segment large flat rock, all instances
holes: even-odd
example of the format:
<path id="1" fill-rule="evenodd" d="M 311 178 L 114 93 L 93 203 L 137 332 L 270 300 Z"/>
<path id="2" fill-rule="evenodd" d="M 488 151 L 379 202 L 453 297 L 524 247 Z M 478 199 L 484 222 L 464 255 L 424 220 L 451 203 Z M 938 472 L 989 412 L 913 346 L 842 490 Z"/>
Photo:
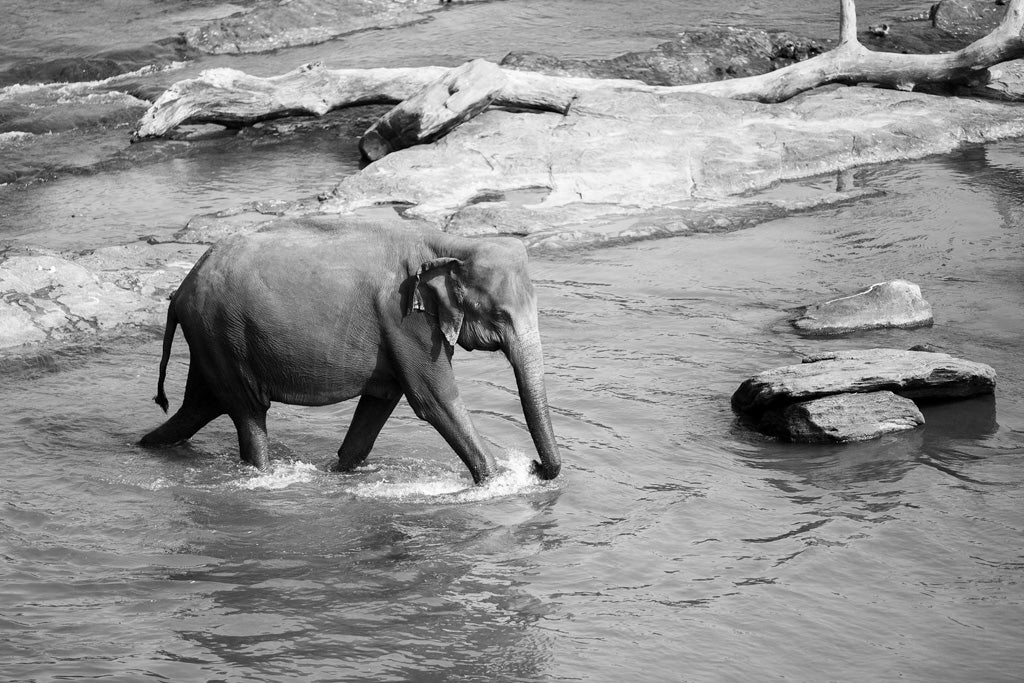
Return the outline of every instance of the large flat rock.
<path id="1" fill-rule="evenodd" d="M 769 410 L 778 410 L 787 405 L 842 393 L 862 393 L 886 390 L 910 399 L 948 399 L 990 393 L 994 390 L 996 375 L 991 366 L 961 359 L 942 353 L 888 349 L 866 349 L 816 355 L 803 363 L 766 370 L 744 381 L 732 396 L 732 406 L 739 412 L 757 417 Z"/>
<path id="2" fill-rule="evenodd" d="M 461 211 L 475 212 L 478 203 L 488 201 L 488 218 L 500 233 L 505 216 L 520 234 L 545 233 L 553 220 L 562 225 L 577 224 L 581 241 L 586 241 L 587 226 L 603 206 L 607 215 L 637 215 L 668 207 L 693 207 L 768 188 L 782 181 L 832 173 L 863 164 L 921 157 L 950 151 L 962 145 L 1024 134 L 1024 120 L 1012 106 L 991 102 L 869 88 L 836 86 L 808 93 L 781 104 L 769 105 L 689 94 L 627 91 L 611 87 L 582 93 L 567 115 L 489 110 L 434 144 L 419 146 L 391 154 L 342 181 L 318 209 L 326 213 L 350 213 L 362 207 L 392 204 L 407 206 L 406 214 L 445 228 L 473 224 L 459 219 Z M 492 197 L 530 192 L 530 202 L 490 201 Z"/>

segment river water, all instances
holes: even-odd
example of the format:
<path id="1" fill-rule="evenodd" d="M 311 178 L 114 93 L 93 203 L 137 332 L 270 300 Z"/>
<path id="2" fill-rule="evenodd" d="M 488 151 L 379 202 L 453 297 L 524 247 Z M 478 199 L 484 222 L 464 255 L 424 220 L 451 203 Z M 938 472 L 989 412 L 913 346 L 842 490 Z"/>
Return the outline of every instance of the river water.
<path id="1" fill-rule="evenodd" d="M 534 257 L 554 425 L 565 463 L 561 478 L 541 484 L 526 474 L 532 450 L 507 362 L 490 353 L 456 354 L 456 371 L 467 403 L 503 468 L 496 482 L 478 490 L 441 438 L 402 406 L 386 427 L 365 469 L 347 476 L 328 472 L 353 406 L 314 409 L 276 406 L 271 414 L 273 469 L 260 474 L 239 464 L 230 422 L 214 422 L 188 445 L 153 453 L 132 444 L 163 417 L 151 400 L 160 350 L 156 329 L 2 364 L 0 407 L 4 476 L 0 477 L 0 680 L 585 680 L 1010 681 L 1024 673 L 1024 315 L 1024 141 L 1007 141 L 939 158 L 858 170 L 857 183 L 882 191 L 872 198 L 731 233 L 690 236 Z M 127 132 L 144 105 L 104 83 L 78 86 L 9 86 L 0 93 L 0 245 L 79 249 L 172 233 L 192 215 L 260 198 L 298 199 L 322 191 L 355 169 L 352 143 L 330 148 L 327 133 L 226 135 L 202 142 L 165 141 L 127 147 Z M 455 63 L 468 56 L 499 58 L 508 49 L 536 49 L 568 56 L 600 56 L 651 45 L 695 24 L 719 22 L 834 32 L 834 9 L 817 2 L 735 2 L 725 15 L 709 2 L 616 3 L 538 0 L 452 6 L 424 24 L 265 55 L 194 58 L 131 82 L 169 82 L 214 64 L 273 74 L 318 57 L 333 66 Z M 799 446 L 767 440 L 738 425 L 728 396 L 746 376 L 813 351 L 920 343 L 994 366 L 999 375 L 996 396 L 925 407 L 926 428 L 852 446 Z M 8 1 L 0 66 L 54 54 L 92 55 L 124 40 L 141 47 L 225 9 L 216 3 Z M 872 332 L 831 340 L 799 338 L 785 328 L 786 309 L 897 276 L 918 282 L 935 310 L 936 326 L 924 330 Z M 180 401 L 188 358 L 180 339 L 169 370 L 168 396 Z M 864 3 L 863 22 L 919 12 L 914 4 Z"/>

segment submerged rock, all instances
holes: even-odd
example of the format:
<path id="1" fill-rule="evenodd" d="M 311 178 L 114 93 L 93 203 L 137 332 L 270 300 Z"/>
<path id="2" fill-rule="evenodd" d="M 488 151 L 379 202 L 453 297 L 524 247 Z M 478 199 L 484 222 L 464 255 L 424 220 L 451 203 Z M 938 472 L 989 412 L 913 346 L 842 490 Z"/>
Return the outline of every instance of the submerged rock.
<path id="1" fill-rule="evenodd" d="M 996 373 L 989 365 L 956 358 L 944 353 L 899 350 L 878 348 L 821 354 L 807 358 L 804 363 L 767 370 L 744 381 L 732 396 L 733 409 L 759 419 L 767 410 L 781 410 L 787 405 L 841 393 L 861 393 L 887 390 L 910 399 L 949 399 L 994 392 Z"/>
<path id="2" fill-rule="evenodd" d="M 766 411 L 757 425 L 760 431 L 792 441 L 808 443 L 843 443 L 861 441 L 877 438 L 885 434 L 913 429 L 924 424 L 925 420 L 921 412 L 913 401 L 888 391 L 878 391 L 866 393 L 839 394 L 788 405 L 780 410 Z"/>
<path id="3" fill-rule="evenodd" d="M 221 54 L 264 52 L 283 48 L 320 43 L 346 34 L 372 29 L 393 27 L 424 20 L 423 12 L 438 8 L 436 0 L 404 0 L 400 3 L 389 0 L 290 0 L 258 7 L 215 20 L 185 32 L 184 37 L 189 46 L 208 53 Z"/>
<path id="4" fill-rule="evenodd" d="M 22 60 L 5 69 L 0 71 L 0 87 L 16 84 L 55 83 L 69 83 L 102 80 L 141 69 L 150 69 L 166 66 L 177 60 L 184 60 L 192 55 L 181 38 L 170 38 L 146 45 L 119 48 L 88 56 L 73 56 Z"/>
<path id="5" fill-rule="evenodd" d="M 824 49 L 821 44 L 785 33 L 771 33 L 761 30 L 723 27 L 691 31 L 682 34 L 675 40 L 660 44 L 651 50 L 627 53 L 610 59 L 561 59 L 537 53 L 511 52 L 500 63 L 504 67 L 553 75 L 613 79 L 632 79 L 655 85 L 678 85 L 758 75 L 821 53 Z"/>
<path id="6" fill-rule="evenodd" d="M 913 328 L 931 325 L 933 321 L 931 306 L 923 297 L 919 286 L 906 280 L 895 280 L 872 285 L 867 289 L 851 295 L 804 307 L 799 316 L 790 322 L 801 333 L 824 335 L 838 335 L 860 330 L 884 328 Z"/>
<path id="7" fill-rule="evenodd" d="M 934 6 L 931 16 L 935 27 L 953 36 L 973 40 L 988 34 L 999 24 L 1006 12 L 1006 6 L 993 0 L 943 0 Z"/>

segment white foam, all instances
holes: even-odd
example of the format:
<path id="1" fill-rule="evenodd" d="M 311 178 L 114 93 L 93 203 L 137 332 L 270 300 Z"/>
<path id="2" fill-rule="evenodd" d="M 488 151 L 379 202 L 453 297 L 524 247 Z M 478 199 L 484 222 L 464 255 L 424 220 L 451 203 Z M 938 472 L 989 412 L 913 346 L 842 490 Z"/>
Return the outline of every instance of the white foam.
<path id="1" fill-rule="evenodd" d="M 253 490 L 272 490 L 283 489 L 298 483 L 307 483 L 319 477 L 319 469 L 314 464 L 298 461 L 296 462 L 274 462 L 268 471 L 259 473 L 254 476 L 235 482 L 235 486 L 242 489 Z"/>
<path id="2" fill-rule="evenodd" d="M 170 483 L 164 477 L 160 477 L 150 482 L 137 482 L 133 484 L 148 491 L 157 491 L 169 487 Z"/>
<path id="3" fill-rule="evenodd" d="M 503 457 L 499 457 L 497 463 L 499 472 L 482 486 L 474 486 L 463 477 L 461 472 L 446 472 L 423 479 L 399 481 L 386 478 L 378 481 L 361 483 L 354 488 L 353 493 L 360 497 L 416 502 L 431 502 L 454 503 L 472 502 L 516 495 L 539 486 L 540 482 L 532 472 L 532 461 L 526 454 L 518 450 L 511 450 Z"/>
<path id="4" fill-rule="evenodd" d="M 9 143 L 18 143 L 29 139 L 36 136 L 31 133 L 23 131 L 10 131 L 8 132 L 0 133 L 0 144 Z"/>
<path id="5" fill-rule="evenodd" d="M 0 88 L 0 99 L 39 92 L 51 92 L 63 98 L 71 97 L 80 97 L 97 88 L 102 88 L 122 81 L 158 73 L 182 69 L 186 66 L 187 62 L 175 61 L 166 65 L 160 66 L 149 65 L 136 70 L 115 75 L 102 80 L 74 82 L 57 82 L 30 84 L 14 84 Z"/>

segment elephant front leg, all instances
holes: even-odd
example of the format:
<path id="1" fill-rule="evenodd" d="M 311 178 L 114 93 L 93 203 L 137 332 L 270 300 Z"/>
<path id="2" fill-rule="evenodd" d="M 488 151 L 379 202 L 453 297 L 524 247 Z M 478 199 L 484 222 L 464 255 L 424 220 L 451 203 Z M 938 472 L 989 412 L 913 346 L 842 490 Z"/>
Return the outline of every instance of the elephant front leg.
<path id="1" fill-rule="evenodd" d="M 473 424 L 468 410 L 455 389 L 454 395 L 440 396 L 437 391 L 430 391 L 425 395 L 416 396 L 407 392 L 407 397 L 417 416 L 431 424 L 444 438 L 468 468 L 476 484 L 482 484 L 494 474 L 495 470 L 494 460 Z"/>
<path id="2" fill-rule="evenodd" d="M 402 393 L 396 390 L 393 395 L 383 398 L 366 394 L 360 398 L 344 440 L 338 452 L 338 462 L 334 469 L 336 471 L 350 471 L 362 463 L 368 456 L 381 430 L 400 400 Z"/>

